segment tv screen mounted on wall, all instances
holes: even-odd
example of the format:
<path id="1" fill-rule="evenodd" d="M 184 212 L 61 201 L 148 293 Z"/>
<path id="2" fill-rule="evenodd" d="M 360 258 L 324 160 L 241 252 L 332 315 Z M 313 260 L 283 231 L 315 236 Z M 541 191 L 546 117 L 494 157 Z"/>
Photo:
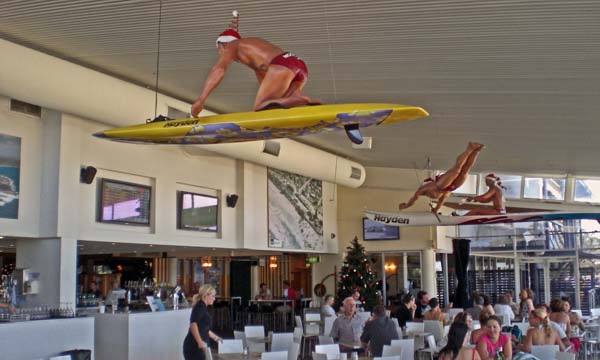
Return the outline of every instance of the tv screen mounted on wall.
<path id="1" fill-rule="evenodd" d="M 178 229 L 211 232 L 218 232 L 218 217 L 219 199 L 215 196 L 180 191 L 178 198 Z"/>
<path id="2" fill-rule="evenodd" d="M 151 187 L 149 186 L 113 180 L 103 178 L 100 185 L 98 217 L 98 221 L 105 223 L 114 223 L 132 225 L 150 225 L 151 201 Z"/>
<path id="3" fill-rule="evenodd" d="M 386 225 L 370 220 L 367 218 L 363 218 L 363 238 L 365 241 L 376 240 L 395 240 L 399 239 L 399 227 Z"/>

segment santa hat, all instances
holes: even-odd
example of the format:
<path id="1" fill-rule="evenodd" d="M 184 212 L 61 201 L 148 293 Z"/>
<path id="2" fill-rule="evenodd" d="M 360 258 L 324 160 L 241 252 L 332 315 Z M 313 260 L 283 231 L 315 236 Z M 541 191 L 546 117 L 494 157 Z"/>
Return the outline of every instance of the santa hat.
<path id="1" fill-rule="evenodd" d="M 239 18 L 239 14 L 237 11 L 233 11 L 233 19 L 231 24 L 229 28 L 222 32 L 218 37 L 216 41 L 217 47 L 219 43 L 226 43 L 237 40 L 241 39 L 241 36 L 238 31 Z"/>
<path id="2" fill-rule="evenodd" d="M 486 175 L 486 179 L 490 179 L 493 180 L 496 185 L 504 189 L 506 189 L 506 188 L 502 183 L 500 178 L 494 174 L 492 173 Z"/>

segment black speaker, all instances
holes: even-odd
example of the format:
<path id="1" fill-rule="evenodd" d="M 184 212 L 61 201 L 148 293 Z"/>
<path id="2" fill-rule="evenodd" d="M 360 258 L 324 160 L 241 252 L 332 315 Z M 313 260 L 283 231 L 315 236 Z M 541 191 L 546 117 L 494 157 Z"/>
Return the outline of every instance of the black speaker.
<path id="1" fill-rule="evenodd" d="M 86 167 L 82 167 L 80 171 L 80 182 L 87 184 L 91 184 L 92 183 L 97 172 L 96 168 L 92 166 L 88 166 Z"/>
<path id="2" fill-rule="evenodd" d="M 226 196 L 226 203 L 228 207 L 233 208 L 235 208 L 236 205 L 239 197 L 237 194 L 231 194 Z"/>

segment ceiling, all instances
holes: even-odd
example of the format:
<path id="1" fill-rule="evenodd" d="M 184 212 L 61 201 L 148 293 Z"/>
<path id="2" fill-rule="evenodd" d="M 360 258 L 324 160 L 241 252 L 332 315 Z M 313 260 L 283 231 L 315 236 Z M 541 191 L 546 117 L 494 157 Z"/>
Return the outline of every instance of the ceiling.
<path id="1" fill-rule="evenodd" d="M 208 72 L 217 58 L 214 42 L 216 37 L 229 24 L 232 9 L 240 10 L 240 31 L 244 37 L 263 37 L 301 56 L 308 64 L 310 77 L 305 92 L 328 103 L 385 102 L 424 106 L 432 115 L 426 119 L 364 130 L 363 135 L 373 137 L 373 149 L 367 150 L 353 149 L 343 133 L 331 133 L 301 138 L 305 142 L 371 166 L 408 168 L 424 166 L 428 157 L 434 170 L 449 167 L 470 139 L 487 144 L 474 169 L 480 171 L 575 174 L 600 176 L 598 135 L 600 123 L 600 0 L 386 0 L 236 1 L 162 0 L 162 17 L 159 17 L 159 1 L 139 0 L 12 0 L 0 2 L 0 37 L 13 41 L 151 88 L 156 80 L 158 23 L 161 18 L 159 91 L 189 102 L 196 97 Z M 257 86 L 254 74 L 236 63 L 207 102 L 206 107 L 219 113 L 251 109 Z"/>

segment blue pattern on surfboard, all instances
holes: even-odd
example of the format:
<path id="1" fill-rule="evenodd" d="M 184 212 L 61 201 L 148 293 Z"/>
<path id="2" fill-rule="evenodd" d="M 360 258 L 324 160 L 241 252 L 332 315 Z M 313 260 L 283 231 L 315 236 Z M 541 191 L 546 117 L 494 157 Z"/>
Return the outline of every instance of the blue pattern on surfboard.
<path id="1" fill-rule="evenodd" d="M 392 113 L 392 109 L 387 110 L 381 110 L 364 112 L 338 113 L 336 117 L 338 121 L 333 122 L 321 121 L 313 125 L 300 128 L 274 128 L 268 127 L 258 130 L 247 129 L 235 123 L 201 124 L 195 126 L 181 139 L 166 140 L 166 142 L 174 143 L 195 144 L 206 144 L 223 142 L 226 138 L 230 143 L 232 138 L 238 141 L 258 140 L 278 138 L 283 138 L 316 134 L 324 130 L 334 130 L 343 129 L 346 124 L 357 124 L 361 127 L 371 126 L 380 123 L 384 120 Z"/>

